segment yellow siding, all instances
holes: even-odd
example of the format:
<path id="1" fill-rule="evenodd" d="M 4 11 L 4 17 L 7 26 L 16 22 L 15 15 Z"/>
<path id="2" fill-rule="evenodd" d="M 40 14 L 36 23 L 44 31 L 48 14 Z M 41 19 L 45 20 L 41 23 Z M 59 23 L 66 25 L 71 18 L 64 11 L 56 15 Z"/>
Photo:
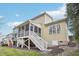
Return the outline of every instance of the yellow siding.
<path id="1" fill-rule="evenodd" d="M 41 26 L 41 37 L 44 38 L 43 34 L 44 35 L 45 34 L 44 31 L 44 25 L 45 27 L 44 23 L 45 25 L 45 20 L 48 20 L 48 23 L 52 22 L 52 20 L 49 16 L 45 14 L 46 15 L 43 15 L 31 21 L 34 23 L 42 25 Z"/>
<path id="2" fill-rule="evenodd" d="M 48 26 L 44 26 L 43 28 L 44 30 L 43 31 L 43 35 L 42 35 L 44 39 L 49 43 L 47 44 L 51 46 L 52 44 L 53 39 L 54 40 L 66 42 L 68 41 L 67 34 L 67 26 L 64 20 L 63 22 L 60 22 L 56 24 L 60 24 L 61 30 L 62 31 L 58 34 L 49 34 Z M 50 26 L 50 25 L 49 24 L 49 26 Z"/>
<path id="3" fill-rule="evenodd" d="M 46 14 L 45 17 L 45 24 L 50 23 L 54 20 L 52 19 Z"/>
<path id="4" fill-rule="evenodd" d="M 42 15 L 38 17 L 33 20 L 30 21 L 33 23 L 42 25 L 41 26 L 41 37 L 48 42 L 48 46 L 51 47 L 52 46 L 52 42 L 53 40 L 62 41 L 66 43 L 68 41 L 68 37 L 67 34 L 68 36 L 67 31 L 67 26 L 66 21 L 56 22 L 56 24 L 60 24 L 61 30 L 62 31 L 58 34 L 49 34 L 49 32 L 48 27 L 51 25 L 45 25 L 45 23 L 50 23 L 54 20 L 51 18 L 46 14 L 45 14 L 43 15 Z M 23 25 L 24 25 L 28 22 L 24 23 Z M 22 24 L 20 25 L 21 27 L 22 25 Z"/>
<path id="5" fill-rule="evenodd" d="M 44 14 L 43 16 L 41 16 L 33 20 L 30 20 L 34 23 L 41 24 L 44 24 L 45 18 Z"/>
<path id="6" fill-rule="evenodd" d="M 48 42 L 48 45 L 49 47 L 52 46 L 52 41 L 54 40 L 66 42 L 68 41 L 67 38 L 67 25 L 65 21 L 55 23 L 58 24 L 60 24 L 61 30 L 62 31 L 58 34 L 54 34 L 50 35 L 49 33 L 48 26 L 45 25 L 45 23 L 47 20 L 49 24 L 50 23 L 52 22 L 52 20 L 49 16 L 45 14 L 46 15 L 43 15 L 39 17 L 34 20 L 31 21 L 34 23 L 42 25 L 41 26 L 41 37 Z M 51 25 L 49 25 L 49 26 L 50 26 Z"/>

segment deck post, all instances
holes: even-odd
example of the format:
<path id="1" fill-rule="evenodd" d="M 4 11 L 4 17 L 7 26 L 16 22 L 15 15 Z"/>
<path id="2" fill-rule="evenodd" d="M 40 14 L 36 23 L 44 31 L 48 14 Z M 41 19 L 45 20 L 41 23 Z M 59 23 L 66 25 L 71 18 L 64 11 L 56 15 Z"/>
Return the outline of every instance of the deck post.
<path id="1" fill-rule="evenodd" d="M 22 40 L 21 48 L 23 48 L 23 42 L 24 44 L 23 39 L 23 37 Z"/>
<path id="2" fill-rule="evenodd" d="M 30 51 L 30 39 L 28 39 L 28 48 Z M 29 22 L 29 38 L 30 36 L 30 30 L 31 24 Z"/>
<path id="3" fill-rule="evenodd" d="M 18 39 L 17 41 L 17 48 L 18 46 Z"/>
<path id="4" fill-rule="evenodd" d="M 25 32 L 26 26 L 24 24 L 24 35 L 25 37 Z"/>
<path id="5" fill-rule="evenodd" d="M 33 24 L 33 31 L 34 33 L 34 28 L 35 26 Z"/>
<path id="6" fill-rule="evenodd" d="M 29 24 L 29 37 L 30 35 L 30 22 Z"/>
<path id="7" fill-rule="evenodd" d="M 19 30 L 17 28 L 18 31 L 16 37 L 17 41 L 16 39 L 16 47 L 18 47 L 18 40 L 19 34 Z"/>
<path id="8" fill-rule="evenodd" d="M 30 51 L 30 39 L 28 39 L 28 48 Z"/>

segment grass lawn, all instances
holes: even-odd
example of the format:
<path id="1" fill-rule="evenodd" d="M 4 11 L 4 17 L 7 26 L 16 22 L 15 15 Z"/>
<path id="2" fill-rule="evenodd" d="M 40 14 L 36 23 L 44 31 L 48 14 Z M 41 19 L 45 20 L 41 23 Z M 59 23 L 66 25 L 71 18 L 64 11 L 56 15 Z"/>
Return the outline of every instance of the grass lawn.
<path id="1" fill-rule="evenodd" d="M 77 50 L 73 52 L 69 55 L 74 56 L 79 56 L 79 50 Z"/>
<path id="2" fill-rule="evenodd" d="M 5 47 L 0 47 L 0 56 L 40 56 L 44 55 L 39 52 L 34 51 L 30 50 L 22 50 L 13 48 Z"/>

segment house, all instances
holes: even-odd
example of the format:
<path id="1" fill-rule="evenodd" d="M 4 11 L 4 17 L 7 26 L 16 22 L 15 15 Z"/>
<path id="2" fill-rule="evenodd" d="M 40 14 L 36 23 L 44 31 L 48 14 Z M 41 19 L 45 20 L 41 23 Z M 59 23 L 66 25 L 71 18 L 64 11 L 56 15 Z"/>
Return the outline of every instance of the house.
<path id="1" fill-rule="evenodd" d="M 0 37 L 0 45 L 4 46 L 13 47 L 15 46 L 14 34 L 13 33 L 9 33 L 9 34 L 1 36 Z"/>
<path id="2" fill-rule="evenodd" d="M 21 48 L 26 47 L 29 49 L 33 47 L 36 47 L 41 50 L 47 50 L 47 48 L 54 46 L 56 46 L 62 44 L 66 45 L 68 43 L 69 39 L 68 40 L 67 28 L 66 19 L 67 18 L 56 21 L 52 20 L 54 19 L 47 13 L 45 12 L 41 14 L 29 20 L 28 20 L 21 24 L 17 26 L 13 29 L 14 34 L 15 33 L 14 37 L 15 35 L 15 41 L 17 41 L 17 47 L 19 47 L 20 45 Z"/>
<path id="3" fill-rule="evenodd" d="M 1 46 L 9 44 L 7 42 L 7 37 L 5 35 L 1 35 L 3 36 L 0 36 L 0 44 Z"/>
<path id="4" fill-rule="evenodd" d="M 1 44 L 3 36 L 1 34 L 0 36 L 0 47 L 1 45 Z"/>
<path id="5" fill-rule="evenodd" d="M 8 47 L 13 47 L 13 45 L 14 39 L 13 41 L 14 37 L 13 39 L 13 33 L 10 33 L 6 35 L 7 43 Z"/>

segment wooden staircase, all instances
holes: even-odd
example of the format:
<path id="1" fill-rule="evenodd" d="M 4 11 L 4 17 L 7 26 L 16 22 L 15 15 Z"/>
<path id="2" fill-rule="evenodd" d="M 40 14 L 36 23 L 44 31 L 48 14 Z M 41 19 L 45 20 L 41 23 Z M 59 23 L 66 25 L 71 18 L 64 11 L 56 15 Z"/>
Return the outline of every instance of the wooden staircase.
<path id="1" fill-rule="evenodd" d="M 47 50 L 47 42 L 34 32 L 30 31 L 30 36 L 29 37 L 31 40 L 36 46 L 38 48 L 41 50 Z"/>
<path id="2" fill-rule="evenodd" d="M 26 39 L 27 37 L 29 41 L 30 39 L 33 43 L 33 45 L 34 43 L 36 47 L 42 51 L 47 51 L 47 42 L 42 38 L 34 32 L 30 31 L 30 32 L 29 36 L 26 36 Z M 17 41 L 17 48 L 20 44 L 22 49 L 24 45 L 25 46 L 29 48 L 30 50 L 30 46 L 29 46 L 24 43 L 25 41 L 24 42 L 23 38 L 18 38 Z M 27 41 L 28 40 L 26 40 L 26 41 Z"/>

